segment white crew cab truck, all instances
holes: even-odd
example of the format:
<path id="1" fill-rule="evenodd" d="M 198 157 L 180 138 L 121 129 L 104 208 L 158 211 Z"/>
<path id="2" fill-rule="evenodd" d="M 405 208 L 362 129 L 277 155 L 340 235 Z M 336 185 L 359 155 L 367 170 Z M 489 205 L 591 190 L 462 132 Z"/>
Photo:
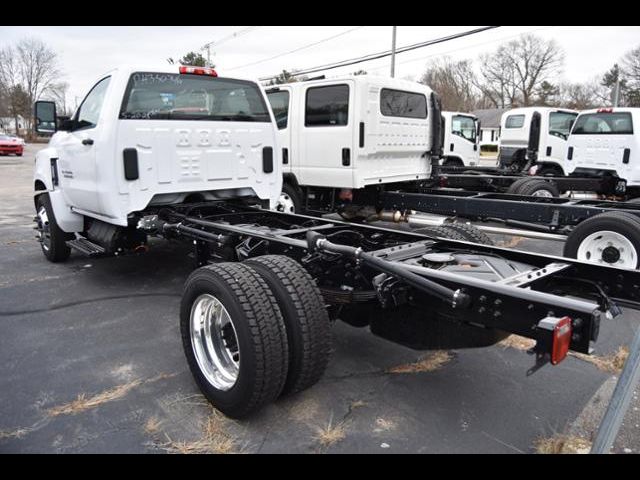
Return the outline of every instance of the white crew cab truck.
<path id="1" fill-rule="evenodd" d="M 444 121 L 444 129 L 445 135 L 443 144 L 444 154 L 442 165 L 446 167 L 472 167 L 479 166 L 480 160 L 479 135 L 480 129 L 480 125 L 477 117 L 468 113 L 443 111 L 442 114 Z"/>
<path id="2" fill-rule="evenodd" d="M 432 90 L 424 85 L 408 81 L 372 76 L 353 76 L 345 78 L 327 79 L 287 84 L 271 88 L 266 91 L 278 125 L 284 176 L 283 193 L 278 206 L 280 211 L 293 212 L 320 210 L 341 210 L 341 205 L 347 205 L 355 195 L 370 187 L 429 179 L 431 172 L 431 160 L 439 155 L 431 150 L 440 148 L 440 142 L 432 142 L 433 138 L 439 139 L 441 127 L 439 100 Z"/>
<path id="3" fill-rule="evenodd" d="M 640 133 L 636 130 L 640 122 L 640 108 L 606 108 L 581 112 L 577 118 L 569 137 L 566 161 L 568 174 L 579 175 L 611 175 L 627 180 L 627 197 L 634 199 L 640 197 Z"/>
<path id="4" fill-rule="evenodd" d="M 87 95 L 71 119 L 62 123 L 55 133 L 55 106 L 50 102 L 36 103 L 36 122 L 40 131 L 54 133 L 48 147 L 37 154 L 34 180 L 37 215 L 43 251 L 50 260 L 61 261 L 69 257 L 70 247 L 89 253 L 93 251 L 111 253 L 144 247 L 144 239 L 136 229 L 136 213 L 152 207 L 220 198 L 253 198 L 272 208 L 281 193 L 281 160 L 272 116 L 264 92 L 255 81 L 221 78 L 211 69 L 187 67 L 137 68 L 122 67 L 102 75 Z"/>
<path id="5" fill-rule="evenodd" d="M 567 162 L 566 158 L 568 147 L 567 141 L 574 121 L 578 115 L 577 111 L 564 109 L 541 107 L 529 107 L 514 109 L 504 113 L 501 122 L 501 135 L 499 143 L 499 164 L 501 168 L 522 171 L 529 161 L 534 160 L 537 166 L 536 175 L 544 175 L 563 176 L 567 174 Z M 536 137 L 537 149 L 536 147 L 537 158 L 531 159 L 528 151 L 534 135 Z"/>

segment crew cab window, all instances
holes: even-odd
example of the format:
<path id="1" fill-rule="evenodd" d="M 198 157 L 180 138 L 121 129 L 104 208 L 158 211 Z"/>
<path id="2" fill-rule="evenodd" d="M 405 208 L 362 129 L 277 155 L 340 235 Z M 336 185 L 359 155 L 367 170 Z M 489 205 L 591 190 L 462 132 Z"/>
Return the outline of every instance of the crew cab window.
<path id="1" fill-rule="evenodd" d="M 477 129 L 475 119 L 465 116 L 454 116 L 452 119 L 452 134 L 460 136 L 469 141 L 475 144 L 477 135 Z"/>
<path id="2" fill-rule="evenodd" d="M 566 140 L 570 134 L 571 128 L 578 114 L 566 112 L 551 112 L 549 120 L 549 135 L 556 136 Z"/>
<path id="3" fill-rule="evenodd" d="M 427 119 L 427 100 L 425 95 L 421 94 L 389 89 L 382 89 L 380 96 L 380 107 L 382 115 L 386 116 L 408 118 Z"/>
<path id="4" fill-rule="evenodd" d="M 258 86 L 253 82 L 198 75 L 164 74 L 139 72 L 130 77 L 120 113 L 120 118 L 128 120 L 182 120 L 256 122 L 267 123 L 271 121 L 267 105 Z"/>
<path id="5" fill-rule="evenodd" d="M 507 117 L 506 121 L 505 128 L 510 129 L 518 129 L 523 127 L 524 125 L 525 119 L 525 115 L 514 115 Z"/>
<path id="6" fill-rule="evenodd" d="M 306 95 L 305 126 L 309 127 L 340 126 L 344 126 L 348 125 L 349 108 L 349 85 L 332 85 L 328 86 L 309 88 Z"/>
<path id="7" fill-rule="evenodd" d="M 269 101 L 279 130 L 286 129 L 288 125 L 289 102 L 290 96 L 289 92 L 285 90 L 277 91 L 268 92 L 267 95 Z"/>
<path id="8" fill-rule="evenodd" d="M 585 135 L 592 134 L 605 135 L 609 134 L 628 135 L 633 135 L 633 123 L 631 114 L 627 112 L 619 113 L 602 113 L 584 114 L 579 116 L 571 133 L 574 135 Z"/>
<path id="9" fill-rule="evenodd" d="M 110 82 L 110 77 L 107 77 L 96 84 L 85 98 L 80 107 L 76 118 L 75 129 L 87 129 L 96 127 L 98 123 L 100 115 L 104 102 L 107 89 Z"/>

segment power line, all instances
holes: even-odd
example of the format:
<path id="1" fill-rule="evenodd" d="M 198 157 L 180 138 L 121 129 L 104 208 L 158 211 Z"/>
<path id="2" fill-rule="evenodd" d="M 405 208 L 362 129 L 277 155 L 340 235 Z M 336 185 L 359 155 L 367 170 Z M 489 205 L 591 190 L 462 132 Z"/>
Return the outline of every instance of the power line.
<path id="1" fill-rule="evenodd" d="M 340 33 L 317 41 L 289 51 L 278 54 L 268 58 L 243 65 L 227 69 L 225 70 L 229 71 L 240 69 L 251 66 L 257 65 L 263 63 L 295 53 L 321 44 L 343 36 L 360 29 L 364 28 L 364 26 L 360 26 L 344 31 Z"/>
<path id="2" fill-rule="evenodd" d="M 519 37 L 522 35 L 548 30 L 557 27 L 555 26 L 548 26 L 515 34 L 484 42 L 439 53 L 403 61 L 404 62 L 398 62 L 399 65 L 402 65 L 424 60 L 438 56 L 446 55 L 464 50 L 466 50 L 504 41 Z M 389 68 L 385 65 L 381 65 L 376 67 L 371 68 L 371 70 L 379 70 Z"/>
<path id="3" fill-rule="evenodd" d="M 314 67 L 292 73 L 292 76 L 299 76 L 349 66 L 374 60 L 390 56 L 393 52 L 388 50 L 386 51 L 377 53 L 316 67 Z M 499 26 L 488 26 L 431 40 L 414 44 L 396 49 L 396 54 L 398 54 L 417 49 L 469 36 L 493 29 L 499 28 Z M 279 77 L 276 75 L 260 78 L 260 81 L 268 81 Z"/>
<path id="4" fill-rule="evenodd" d="M 228 41 L 239 37 L 252 32 L 260 28 L 260 26 L 249 26 L 244 28 L 218 40 L 209 42 L 202 47 L 203 50 L 214 45 L 218 46 Z"/>

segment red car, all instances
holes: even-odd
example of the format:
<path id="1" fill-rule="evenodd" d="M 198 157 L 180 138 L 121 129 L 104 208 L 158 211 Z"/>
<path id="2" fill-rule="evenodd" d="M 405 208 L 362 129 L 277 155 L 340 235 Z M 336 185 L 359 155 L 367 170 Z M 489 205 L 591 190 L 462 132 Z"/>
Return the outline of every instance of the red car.
<path id="1" fill-rule="evenodd" d="M 5 135 L 0 135 L 0 155 L 16 154 L 18 156 L 23 156 L 24 145 L 22 140 L 18 138 Z"/>

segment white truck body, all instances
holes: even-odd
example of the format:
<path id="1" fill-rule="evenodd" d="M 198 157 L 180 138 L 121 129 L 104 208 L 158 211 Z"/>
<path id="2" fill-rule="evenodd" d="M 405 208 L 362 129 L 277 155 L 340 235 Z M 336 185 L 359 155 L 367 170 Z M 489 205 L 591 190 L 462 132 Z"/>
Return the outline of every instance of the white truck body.
<path id="1" fill-rule="evenodd" d="M 426 154 L 431 148 L 432 90 L 422 84 L 401 80 L 370 76 L 357 76 L 344 78 L 311 81 L 282 85 L 266 90 L 279 128 L 279 142 L 283 152 L 285 177 L 294 178 L 298 185 L 347 189 L 359 189 L 372 185 L 427 179 L 431 172 L 430 157 Z"/>
<path id="2" fill-rule="evenodd" d="M 102 75 L 73 116 L 71 130 L 55 132 L 47 148 L 37 153 L 34 183 L 37 195 L 48 191 L 59 226 L 66 232 L 82 232 L 86 216 L 114 225 L 127 226 L 131 214 L 155 205 L 180 203 L 194 194 L 200 199 L 254 197 L 273 205 L 280 195 L 282 178 L 281 163 L 273 117 L 263 90 L 256 82 L 181 72 L 186 67 L 167 66 L 159 68 L 121 67 Z M 127 163 L 136 167 L 137 172 L 125 172 Z"/>
<path id="3" fill-rule="evenodd" d="M 640 133 L 636 130 L 640 124 L 640 108 L 610 108 L 581 112 L 574 125 L 569 138 L 567 159 L 568 173 L 576 173 L 594 171 L 611 173 L 627 181 L 627 187 L 635 188 L 640 187 Z"/>
<path id="4" fill-rule="evenodd" d="M 531 132 L 531 126 L 534 114 L 539 113 L 541 117 L 540 134 L 537 163 L 539 167 L 539 172 L 544 170 L 560 175 L 567 174 L 567 164 L 566 157 L 568 146 L 567 140 L 573 123 L 579 112 L 573 110 L 543 107 L 529 107 L 514 109 L 504 113 L 501 122 L 501 134 L 499 144 L 499 164 L 504 168 L 518 163 L 523 164 L 525 159 Z"/>
<path id="5" fill-rule="evenodd" d="M 444 154 L 443 165 L 471 167 L 472 166 L 478 166 L 480 162 L 479 135 L 479 126 L 477 117 L 468 113 L 443 111 L 442 116 L 445 122 L 445 136 L 443 144 Z"/>

